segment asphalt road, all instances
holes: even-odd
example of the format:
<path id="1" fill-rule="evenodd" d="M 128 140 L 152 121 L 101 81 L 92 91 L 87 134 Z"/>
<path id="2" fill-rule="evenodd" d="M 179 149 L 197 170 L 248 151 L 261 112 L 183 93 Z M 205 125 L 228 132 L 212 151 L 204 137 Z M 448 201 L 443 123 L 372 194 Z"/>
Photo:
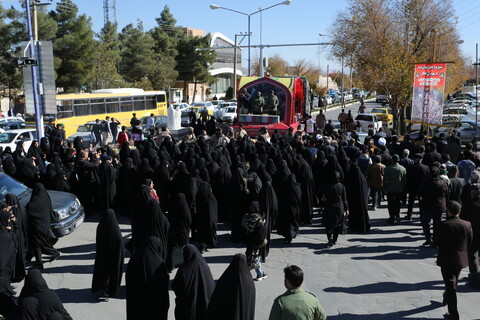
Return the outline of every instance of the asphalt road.
<path id="1" fill-rule="evenodd" d="M 384 204 L 380 209 L 371 213 L 372 229 L 369 234 L 349 234 L 340 236 L 336 246 L 327 249 L 325 231 L 320 225 L 320 215 L 316 212 L 313 226 L 302 227 L 299 235 L 290 245 L 286 245 L 278 235 L 272 235 L 272 248 L 264 269 L 269 278 L 256 283 L 256 319 L 267 319 L 274 298 L 284 292 L 283 281 L 283 268 L 288 264 L 296 264 L 305 271 L 304 287 L 316 295 L 327 312 L 329 319 L 345 320 L 356 319 L 441 319 L 447 309 L 440 304 L 444 288 L 439 267 L 435 265 L 436 249 L 419 247 L 424 241 L 418 216 L 414 215 L 414 221 L 403 221 L 396 225 L 386 224 L 388 214 Z M 95 233 L 99 216 L 88 217 L 80 228 L 72 234 L 60 239 L 56 246 L 63 254 L 53 263 L 45 263 L 44 276 L 49 286 L 56 290 L 69 313 L 75 320 L 112 319 L 126 319 L 125 283 L 123 279 L 120 297 L 105 302 L 90 292 L 95 252 Z M 215 279 L 219 278 L 235 253 L 243 253 L 245 249 L 241 246 L 230 242 L 228 228 L 221 224 L 219 228 L 219 246 L 204 254 Z M 479 292 L 465 285 L 467 270 L 463 269 L 459 286 L 459 308 L 463 319 L 478 319 L 480 315 L 478 306 Z M 123 235 L 127 238 L 131 232 L 126 218 L 120 218 L 120 225 Z M 170 291 L 170 319 L 174 319 L 174 293 Z M 19 293 L 23 284 L 18 284 L 16 289 Z"/>

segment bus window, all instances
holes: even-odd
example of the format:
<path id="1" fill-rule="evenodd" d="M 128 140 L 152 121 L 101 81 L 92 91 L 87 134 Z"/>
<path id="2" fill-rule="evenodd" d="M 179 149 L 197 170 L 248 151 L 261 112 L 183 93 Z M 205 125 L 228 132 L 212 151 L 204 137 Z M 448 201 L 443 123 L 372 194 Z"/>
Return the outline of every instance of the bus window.
<path id="1" fill-rule="evenodd" d="M 154 109 L 156 108 L 156 104 L 155 97 L 153 96 L 146 96 L 146 109 Z"/>
<path id="2" fill-rule="evenodd" d="M 132 103 L 131 98 L 120 98 L 121 102 L 120 103 L 121 112 L 125 112 L 132 111 L 133 107 L 132 108 Z"/>
<path id="3" fill-rule="evenodd" d="M 87 104 L 80 104 L 78 105 L 74 105 L 74 115 L 77 116 L 82 116 L 89 115 L 90 113 L 89 105 Z"/>
<path id="4" fill-rule="evenodd" d="M 145 105 L 144 96 L 135 96 L 137 97 L 133 97 L 134 101 L 134 110 L 145 110 Z"/>
<path id="5" fill-rule="evenodd" d="M 107 98 L 106 100 L 105 98 L 107 114 L 108 113 L 115 113 L 120 111 L 119 105 L 118 98 Z"/>
<path id="6" fill-rule="evenodd" d="M 156 97 L 156 101 L 159 102 L 166 102 L 166 95 L 164 94 L 160 94 L 162 95 L 157 95 Z"/>
<path id="7" fill-rule="evenodd" d="M 92 99 L 90 100 L 91 106 L 90 104 L 91 110 L 91 114 L 101 114 L 105 113 L 105 104 L 104 99 Z"/>
<path id="8" fill-rule="evenodd" d="M 73 113 L 72 100 L 58 100 L 57 103 L 57 117 L 59 118 L 63 118 L 72 117 L 73 115 Z"/>

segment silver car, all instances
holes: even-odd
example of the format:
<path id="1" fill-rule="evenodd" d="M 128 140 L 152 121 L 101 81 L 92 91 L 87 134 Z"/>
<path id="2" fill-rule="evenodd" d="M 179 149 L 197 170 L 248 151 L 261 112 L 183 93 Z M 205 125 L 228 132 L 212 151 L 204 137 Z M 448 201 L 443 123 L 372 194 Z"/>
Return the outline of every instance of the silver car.
<path id="1" fill-rule="evenodd" d="M 53 211 L 51 217 L 51 229 L 54 235 L 58 237 L 61 237 L 71 233 L 79 227 L 83 223 L 85 215 L 83 206 L 75 195 L 70 193 L 57 191 L 47 190 L 52 202 Z M 17 195 L 20 205 L 25 207 L 28 203 L 30 201 L 32 190 L 4 173 L 0 173 L 0 201 L 4 201 L 7 194 L 11 193 Z"/>

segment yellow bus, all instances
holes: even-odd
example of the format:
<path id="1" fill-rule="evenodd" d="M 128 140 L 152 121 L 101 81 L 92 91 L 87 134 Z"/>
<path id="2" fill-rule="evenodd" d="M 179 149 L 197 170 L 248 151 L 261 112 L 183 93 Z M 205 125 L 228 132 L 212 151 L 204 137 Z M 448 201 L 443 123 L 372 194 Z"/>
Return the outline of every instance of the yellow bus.
<path id="1" fill-rule="evenodd" d="M 50 115 L 56 118 L 55 123 L 60 123 L 64 125 L 67 138 L 77 131 L 78 126 L 97 119 L 104 120 L 107 115 L 120 121 L 121 125 L 130 126 L 130 120 L 132 117 L 132 113 L 136 113 L 137 118 L 148 116 L 152 113 L 156 115 L 167 115 L 167 100 L 165 91 L 145 91 L 141 89 L 125 88 L 120 88 L 116 89 L 108 89 L 96 90 L 91 93 L 60 94 L 56 95 L 57 115 Z"/>

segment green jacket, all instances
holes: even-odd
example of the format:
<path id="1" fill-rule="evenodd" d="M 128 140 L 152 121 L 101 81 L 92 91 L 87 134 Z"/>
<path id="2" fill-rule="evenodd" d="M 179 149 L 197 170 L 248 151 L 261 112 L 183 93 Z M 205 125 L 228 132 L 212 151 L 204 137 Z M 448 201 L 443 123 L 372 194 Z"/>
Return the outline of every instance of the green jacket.
<path id="1" fill-rule="evenodd" d="M 269 320 L 326 320 L 327 318 L 326 314 L 315 295 L 300 288 L 288 290 L 283 294 L 275 299 L 270 313 Z"/>
<path id="2" fill-rule="evenodd" d="M 406 189 L 407 178 L 406 173 L 406 169 L 398 163 L 395 163 L 385 168 L 384 173 L 384 178 L 383 185 L 384 183 L 384 188 L 387 192 L 396 193 L 403 193 Z"/>

